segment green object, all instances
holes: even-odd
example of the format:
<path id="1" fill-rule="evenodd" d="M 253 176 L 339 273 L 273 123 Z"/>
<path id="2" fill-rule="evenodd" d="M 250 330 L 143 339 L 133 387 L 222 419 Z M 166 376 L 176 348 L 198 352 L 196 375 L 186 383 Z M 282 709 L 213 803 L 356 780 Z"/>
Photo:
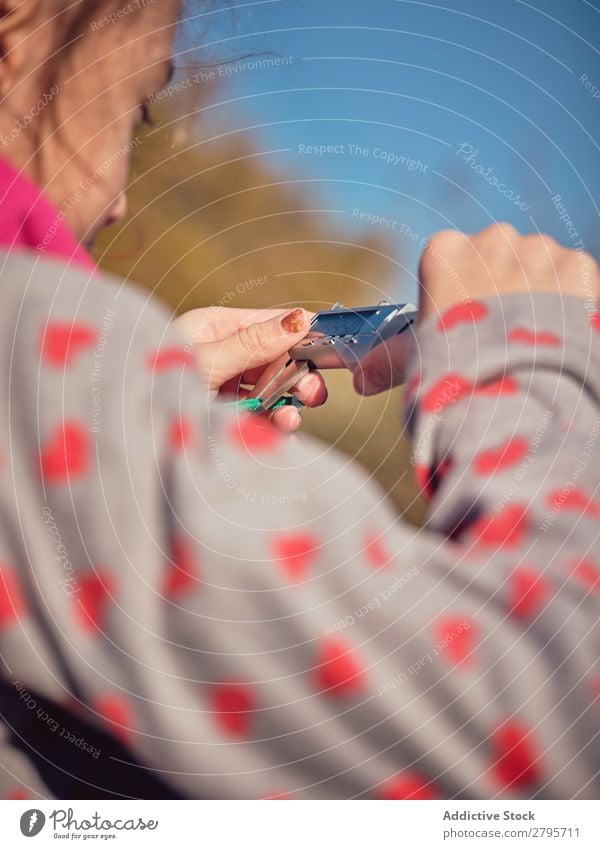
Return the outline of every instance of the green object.
<path id="1" fill-rule="evenodd" d="M 252 412 L 256 411 L 259 407 L 261 403 L 261 398 L 249 398 L 247 399 L 243 399 L 239 401 L 233 402 L 239 409 Z"/>
<path id="2" fill-rule="evenodd" d="M 248 398 L 233 402 L 240 410 L 245 411 L 254 412 L 258 410 L 262 402 L 261 398 Z M 273 404 L 269 410 L 271 412 L 283 406 L 292 405 L 298 407 L 304 406 L 299 400 L 292 396 L 283 397 Z"/>

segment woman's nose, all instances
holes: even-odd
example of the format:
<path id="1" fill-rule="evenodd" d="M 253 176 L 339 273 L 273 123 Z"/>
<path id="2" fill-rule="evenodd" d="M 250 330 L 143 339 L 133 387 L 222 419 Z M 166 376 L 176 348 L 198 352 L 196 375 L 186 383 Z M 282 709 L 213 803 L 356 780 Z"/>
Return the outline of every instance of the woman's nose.
<path id="1" fill-rule="evenodd" d="M 124 219 L 127 213 L 127 199 L 125 194 L 121 193 L 113 205 L 107 217 L 106 226 L 109 226 L 118 223 Z"/>

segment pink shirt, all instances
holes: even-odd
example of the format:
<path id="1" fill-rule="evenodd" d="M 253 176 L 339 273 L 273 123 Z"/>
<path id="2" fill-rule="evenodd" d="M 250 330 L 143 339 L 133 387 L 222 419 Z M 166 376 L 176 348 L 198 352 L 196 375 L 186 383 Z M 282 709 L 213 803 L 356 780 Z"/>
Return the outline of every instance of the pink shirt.
<path id="1" fill-rule="evenodd" d="M 92 271 L 97 267 L 88 252 L 76 241 L 65 220 L 65 216 L 50 202 L 37 185 L 32 182 L 19 171 L 5 158 L 0 157 L 0 245 L 10 250 L 20 250 L 33 251 L 43 255 L 58 256 Z"/>

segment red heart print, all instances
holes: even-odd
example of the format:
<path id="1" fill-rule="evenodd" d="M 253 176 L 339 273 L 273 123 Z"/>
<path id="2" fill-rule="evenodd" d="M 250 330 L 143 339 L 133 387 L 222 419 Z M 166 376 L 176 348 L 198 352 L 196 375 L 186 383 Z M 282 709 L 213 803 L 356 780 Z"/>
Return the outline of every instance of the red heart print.
<path id="1" fill-rule="evenodd" d="M 516 327 L 508 335 L 508 341 L 533 346 L 540 346 L 555 347 L 560 346 L 561 340 L 557 335 L 548 331 L 536 332 L 530 330 L 522 327 Z"/>
<path id="2" fill-rule="evenodd" d="M 71 479 L 79 477 L 88 471 L 90 460 L 90 439 L 86 426 L 72 421 L 67 421 L 57 427 L 41 452 L 40 461 L 42 476 L 47 483 L 59 483 Z"/>
<path id="3" fill-rule="evenodd" d="M 319 542 L 314 535 L 307 533 L 292 533 L 276 536 L 272 542 L 273 552 L 287 578 L 293 581 L 305 578 L 310 568 L 318 557 L 319 551 Z"/>
<path id="4" fill-rule="evenodd" d="M 472 524 L 471 533 L 477 543 L 499 547 L 514 547 L 519 545 L 527 531 L 526 511 L 523 506 L 516 504 L 507 504 L 496 515 L 483 515 Z"/>
<path id="5" fill-rule="evenodd" d="M 193 354 L 178 346 L 169 346 L 149 354 L 147 358 L 147 364 L 152 371 L 160 372 L 164 372 L 170 369 L 185 367 L 189 365 L 196 365 L 196 361 Z"/>
<path id="6" fill-rule="evenodd" d="M 438 322 L 437 328 L 440 330 L 446 331 L 464 323 L 470 324 L 481 320 L 487 316 L 488 312 L 488 307 L 483 303 L 476 301 L 469 301 L 469 302 L 457 304 L 446 310 Z"/>
<path id="7" fill-rule="evenodd" d="M 180 451 L 190 445 L 193 439 L 195 427 L 192 421 L 184 417 L 177 417 L 171 424 L 169 430 L 169 444 L 174 451 Z"/>
<path id="8" fill-rule="evenodd" d="M 508 376 L 504 376 L 497 379 L 478 384 L 474 390 L 474 394 L 487 396 L 510 395 L 515 395 L 518 391 L 518 382 L 512 377 Z"/>
<path id="9" fill-rule="evenodd" d="M 320 642 L 317 664 L 315 671 L 318 687 L 326 695 L 335 697 L 356 694 L 364 689 L 365 679 L 365 673 L 355 650 L 346 642 L 333 638 L 326 638 Z"/>
<path id="10" fill-rule="evenodd" d="M 511 721 L 506 723 L 496 730 L 492 737 L 492 766 L 493 772 L 499 782 L 506 788 L 517 789 L 529 787 L 539 781 L 539 768 L 533 739 L 530 733 L 520 722 Z"/>
<path id="11" fill-rule="evenodd" d="M 18 619 L 25 612 L 25 604 L 23 595 L 15 571 L 9 566 L 5 564 L 0 564 L 0 630 L 7 627 Z"/>
<path id="12" fill-rule="evenodd" d="M 274 450 L 280 446 L 282 439 L 281 431 L 268 420 L 254 414 L 248 414 L 237 417 L 230 429 L 230 435 L 234 444 L 252 452 L 268 452 Z"/>
<path id="13" fill-rule="evenodd" d="M 550 506 L 558 511 L 569 511 L 574 510 L 597 518 L 600 517 L 600 503 L 594 500 L 586 493 L 581 489 L 576 487 L 572 488 L 566 488 L 554 490 L 548 496 Z"/>
<path id="14" fill-rule="evenodd" d="M 98 338 L 98 331 L 94 327 L 82 323 L 51 321 L 42 329 L 42 342 L 41 346 L 42 358 L 48 363 L 54 366 L 61 367 L 72 365 L 78 353 L 93 346 Z"/>
<path id="15" fill-rule="evenodd" d="M 476 628 L 473 621 L 463 616 L 448 616 L 443 618 L 437 623 L 436 636 L 440 643 L 442 651 L 448 661 L 457 665 L 468 663 L 472 663 L 474 659 L 474 650 L 476 642 Z"/>
<path id="16" fill-rule="evenodd" d="M 20 786 L 16 786 L 9 792 L 6 798 L 10 800 L 27 800 L 31 798 L 29 794 L 24 788 Z"/>
<path id="17" fill-rule="evenodd" d="M 404 772 L 391 779 L 383 785 L 379 794 L 381 799 L 388 800 L 420 800 L 435 799 L 439 798 L 431 782 L 429 782 L 422 776 L 416 773 Z"/>
<path id="18" fill-rule="evenodd" d="M 522 566 L 512 572 L 508 582 L 508 606 L 512 615 L 522 618 L 529 618 L 534 616 L 542 607 L 550 596 L 550 585 L 546 578 L 530 567 Z"/>
<path id="19" fill-rule="evenodd" d="M 163 589 L 164 595 L 170 599 L 176 599 L 198 588 L 199 584 L 199 577 L 196 565 L 193 547 L 191 541 L 180 536 L 176 536 L 171 542 L 171 562 L 167 564 Z"/>
<path id="20" fill-rule="evenodd" d="M 231 683 L 217 685 L 212 689 L 211 698 L 211 708 L 218 724 L 227 734 L 236 737 L 246 737 L 250 730 L 255 708 L 255 700 L 251 691 L 247 685 Z"/>
<path id="21" fill-rule="evenodd" d="M 369 532 L 365 539 L 364 551 L 369 565 L 376 569 L 384 568 L 392 563 L 392 555 L 384 543 L 381 535 L 374 532 Z"/>
<path id="22" fill-rule="evenodd" d="M 90 574 L 77 577 L 76 590 L 73 595 L 77 617 L 83 629 L 91 633 L 97 630 L 103 630 L 105 613 L 116 588 L 116 584 L 113 576 L 105 570 L 100 569 Z"/>
<path id="23" fill-rule="evenodd" d="M 572 575 L 589 590 L 596 592 L 600 592 L 600 570 L 594 562 L 587 558 L 583 558 L 576 561 L 572 567 Z"/>
<path id="24" fill-rule="evenodd" d="M 425 394 L 422 401 L 422 408 L 425 412 L 429 412 L 439 414 L 448 406 L 461 398 L 471 389 L 471 385 L 469 381 L 461 375 L 453 373 L 448 373 L 433 385 Z"/>
<path id="25" fill-rule="evenodd" d="M 500 445 L 482 452 L 477 456 L 473 462 L 473 469 L 478 474 L 487 475 L 517 464 L 524 458 L 527 453 L 529 446 L 528 440 L 520 437 L 515 437 Z"/>
<path id="26" fill-rule="evenodd" d="M 133 712 L 130 704 L 125 697 L 117 693 L 103 693 L 95 702 L 95 710 L 104 721 L 108 731 L 126 745 L 130 744 L 132 734 L 134 727 L 134 721 Z"/>
<path id="27" fill-rule="evenodd" d="M 432 499 L 443 479 L 452 466 L 452 459 L 446 455 L 437 465 L 427 466 L 423 464 L 417 464 L 415 467 L 416 478 L 422 493 L 428 499 Z"/>

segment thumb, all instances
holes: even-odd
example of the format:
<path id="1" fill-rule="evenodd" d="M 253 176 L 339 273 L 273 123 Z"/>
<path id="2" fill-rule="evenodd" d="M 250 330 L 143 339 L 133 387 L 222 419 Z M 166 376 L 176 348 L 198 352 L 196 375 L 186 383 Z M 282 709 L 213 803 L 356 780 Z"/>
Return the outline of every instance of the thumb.
<path id="1" fill-rule="evenodd" d="M 285 354 L 307 334 L 310 326 L 310 314 L 302 308 L 297 308 L 288 313 L 283 313 L 265 321 L 252 323 L 242 326 L 224 339 L 212 342 L 200 343 L 197 347 L 202 371 L 208 384 L 211 389 L 218 389 L 228 380 L 250 369 L 273 362 Z"/>
<path id="2" fill-rule="evenodd" d="M 406 332 L 395 336 L 373 349 L 354 369 L 354 388 L 358 393 L 366 396 L 389 390 L 403 383 L 407 356 L 410 349 L 412 335 Z"/>

